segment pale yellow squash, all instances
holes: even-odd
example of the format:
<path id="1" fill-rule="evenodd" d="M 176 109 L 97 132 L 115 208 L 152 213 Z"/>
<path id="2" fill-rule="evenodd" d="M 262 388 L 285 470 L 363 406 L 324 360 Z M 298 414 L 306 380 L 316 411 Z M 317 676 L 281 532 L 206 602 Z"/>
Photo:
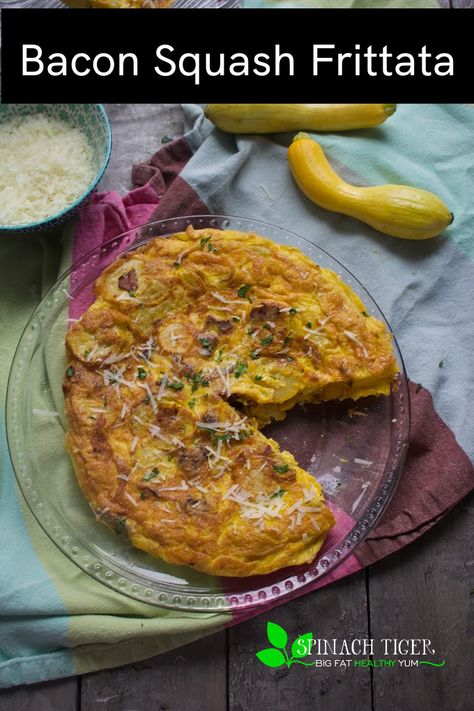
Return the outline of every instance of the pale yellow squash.
<path id="1" fill-rule="evenodd" d="M 380 232 L 396 237 L 415 240 L 427 239 L 437 236 L 453 222 L 453 215 L 445 203 L 436 195 L 425 190 L 404 185 L 389 184 L 371 187 L 358 187 L 345 182 L 331 167 L 320 145 L 306 134 L 300 132 L 289 147 L 288 158 L 291 171 L 296 182 L 307 197 L 319 206 L 325 209 L 351 216 L 366 223 Z"/>

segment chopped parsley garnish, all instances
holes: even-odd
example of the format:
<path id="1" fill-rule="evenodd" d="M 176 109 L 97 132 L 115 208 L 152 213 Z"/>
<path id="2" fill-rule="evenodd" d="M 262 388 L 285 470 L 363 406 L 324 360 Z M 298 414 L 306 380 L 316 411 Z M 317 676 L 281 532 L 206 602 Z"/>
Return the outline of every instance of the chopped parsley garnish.
<path id="1" fill-rule="evenodd" d="M 195 406 L 196 401 L 194 398 L 188 401 L 188 405 L 190 408 L 194 408 Z"/>
<path id="2" fill-rule="evenodd" d="M 264 346 L 270 345 L 273 341 L 273 335 L 270 335 L 260 340 L 261 345 Z"/>
<path id="3" fill-rule="evenodd" d="M 292 306 L 289 310 L 289 313 L 293 315 L 297 313 L 297 309 L 293 307 Z"/>
<path id="4" fill-rule="evenodd" d="M 211 432 L 211 436 L 216 440 L 226 441 L 227 442 L 231 439 L 232 439 L 234 435 L 229 433 L 225 434 L 218 434 Z"/>
<path id="5" fill-rule="evenodd" d="M 115 523 L 114 528 L 115 532 L 118 534 L 124 533 L 126 530 L 126 525 L 125 527 L 126 521 L 126 517 L 122 517 Z"/>
<path id="6" fill-rule="evenodd" d="M 369 314 L 364 310 L 363 312 L 362 310 L 362 315 L 365 317 L 369 317 Z"/>
<path id="7" fill-rule="evenodd" d="M 158 469 L 159 468 L 153 468 L 150 472 L 146 473 L 143 477 L 144 480 L 147 481 L 151 480 L 157 477 L 160 473 Z"/>
<path id="8" fill-rule="evenodd" d="M 306 324 L 306 328 L 308 328 L 312 329 L 313 327 L 313 325 L 311 321 L 308 321 Z"/>
<path id="9" fill-rule="evenodd" d="M 203 247 L 210 242 L 211 238 L 211 235 L 206 236 L 208 237 L 204 237 L 200 239 L 200 246 Z"/>
<path id="10" fill-rule="evenodd" d="M 288 335 L 284 338 L 283 345 L 284 348 L 288 346 L 290 343 L 292 339 L 291 335 Z"/>
<path id="11" fill-rule="evenodd" d="M 253 360 L 259 359 L 260 355 L 257 351 L 253 351 L 251 352 L 250 353 L 250 358 Z"/>
<path id="12" fill-rule="evenodd" d="M 181 266 L 181 263 L 177 261 L 176 260 L 173 264 L 173 267 L 178 268 Z"/>
<path id="13" fill-rule="evenodd" d="M 135 298 L 136 298 L 136 294 L 132 291 L 129 291 L 128 293 L 130 297 Z"/>
<path id="14" fill-rule="evenodd" d="M 234 377 L 237 378 L 246 373 L 248 369 L 248 364 L 244 362 L 238 362 L 235 367 L 234 373 Z"/>
<path id="15" fill-rule="evenodd" d="M 161 140 L 161 143 L 164 144 L 168 143 L 173 141 L 173 139 L 167 135 L 164 135 Z"/>
<path id="16" fill-rule="evenodd" d="M 259 375 L 255 375 L 254 377 L 255 381 L 260 382 L 263 378 L 263 376 Z"/>
<path id="17" fill-rule="evenodd" d="M 215 359 L 217 363 L 220 363 L 222 359 L 223 349 L 220 349 L 217 353 Z"/>
<path id="18" fill-rule="evenodd" d="M 243 284 L 245 285 L 240 286 L 238 290 L 237 289 L 237 294 L 240 298 L 244 298 L 248 295 L 247 294 L 251 287 L 251 285 L 247 284 Z"/>
<path id="19" fill-rule="evenodd" d="M 144 368 L 140 367 L 138 367 L 137 372 L 137 377 L 141 380 L 142 380 L 146 379 L 147 375 L 147 373 Z"/>
<path id="20" fill-rule="evenodd" d="M 71 366 L 69 366 L 66 371 L 66 375 L 69 379 L 70 378 L 74 375 L 75 372 L 73 367 Z"/>
<path id="21" fill-rule="evenodd" d="M 225 433 L 219 434 L 215 432 L 211 431 L 210 434 L 213 439 L 217 441 L 221 440 L 225 442 L 230 442 L 230 440 L 235 439 L 241 441 L 250 436 L 251 432 L 246 431 L 242 431 L 236 434 L 230 433 Z"/>
<path id="22" fill-rule="evenodd" d="M 281 465 L 273 465 L 273 469 L 278 473 L 284 473 L 288 472 L 289 468 L 289 465 L 285 464 Z"/>
<path id="23" fill-rule="evenodd" d="M 168 383 L 168 387 L 169 387 L 175 390 L 181 390 L 184 386 L 184 385 L 181 381 L 177 380 L 171 381 L 173 382 Z"/>
<path id="24" fill-rule="evenodd" d="M 207 337 L 203 336 L 198 339 L 200 343 L 203 348 L 210 352 L 211 351 L 213 350 L 215 346 L 215 342 Z"/>
<path id="25" fill-rule="evenodd" d="M 146 495 L 144 491 L 141 491 L 140 494 L 140 499 L 143 500 L 146 498 Z"/>
<path id="26" fill-rule="evenodd" d="M 273 327 L 268 323 L 265 323 L 263 327 L 268 330 L 272 330 Z"/>
<path id="27" fill-rule="evenodd" d="M 249 327 L 247 331 L 248 336 L 249 335 L 253 335 L 254 331 L 255 332 L 253 328 L 251 327 Z"/>
<path id="28" fill-rule="evenodd" d="M 233 316 L 232 319 L 234 322 L 239 322 L 241 319 L 239 317 L 235 316 Z"/>
<path id="29" fill-rule="evenodd" d="M 283 496 L 284 493 L 286 493 L 286 490 L 284 489 L 280 489 L 271 496 L 272 499 L 275 498 Z"/>
<path id="30" fill-rule="evenodd" d="M 206 380 L 202 374 L 202 371 L 197 372 L 192 378 L 192 392 L 195 392 L 199 386 L 206 387 L 210 386 L 209 385 L 209 381 Z"/>

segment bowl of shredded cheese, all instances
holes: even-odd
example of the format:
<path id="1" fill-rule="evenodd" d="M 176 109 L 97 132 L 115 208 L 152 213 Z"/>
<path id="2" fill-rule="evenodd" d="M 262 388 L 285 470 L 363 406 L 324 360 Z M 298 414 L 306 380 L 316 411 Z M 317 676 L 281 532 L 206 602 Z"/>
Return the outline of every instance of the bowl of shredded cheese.
<path id="1" fill-rule="evenodd" d="M 98 183 L 107 166 L 111 151 L 111 126 L 105 110 L 101 104 L 78 104 L 34 105 L 0 104 L 0 223 L 0 232 L 25 232 L 49 229 L 68 219 L 89 196 Z"/>

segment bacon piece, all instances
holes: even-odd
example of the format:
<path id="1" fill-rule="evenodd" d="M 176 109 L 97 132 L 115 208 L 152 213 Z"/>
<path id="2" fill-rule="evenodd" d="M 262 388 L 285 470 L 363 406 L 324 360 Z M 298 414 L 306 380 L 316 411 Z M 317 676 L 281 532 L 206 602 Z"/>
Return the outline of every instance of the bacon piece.
<path id="1" fill-rule="evenodd" d="M 118 280 L 118 286 L 119 288 L 128 292 L 133 292 L 137 290 L 138 284 L 136 272 L 135 272 L 134 268 L 128 272 L 121 275 Z"/>

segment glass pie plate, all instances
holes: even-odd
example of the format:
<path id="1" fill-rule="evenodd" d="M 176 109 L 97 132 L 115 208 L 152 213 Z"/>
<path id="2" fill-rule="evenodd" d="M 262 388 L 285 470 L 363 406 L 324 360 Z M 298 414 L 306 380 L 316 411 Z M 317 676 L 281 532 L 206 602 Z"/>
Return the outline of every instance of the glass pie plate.
<path id="1" fill-rule="evenodd" d="M 116 536 L 96 520 L 76 481 L 64 443 L 65 426 L 62 389 L 65 366 L 64 337 L 69 323 L 83 312 L 92 301 L 92 285 L 102 270 L 119 256 L 152 239 L 185 229 L 188 225 L 256 232 L 278 243 L 297 247 L 315 262 L 337 272 L 362 299 L 370 313 L 383 320 L 383 314 L 365 289 L 346 268 L 318 246 L 287 230 L 258 221 L 234 217 L 200 215 L 158 221 L 126 232 L 86 255 L 58 280 L 33 314 L 22 335 L 12 364 L 7 394 L 7 427 L 10 452 L 19 486 L 38 523 L 63 553 L 87 573 L 106 585 L 135 599 L 163 607 L 201 611 L 243 609 L 280 599 L 331 574 L 351 554 L 377 523 L 389 503 L 401 471 L 409 436 L 409 395 L 402 357 L 394 338 L 394 348 L 401 372 L 390 396 L 295 407 L 283 422 L 274 423 L 263 430 L 295 455 L 300 465 L 320 481 L 337 521 L 315 561 L 302 566 L 282 569 L 269 575 L 244 578 L 215 578 L 188 568 L 173 566 L 134 548 L 120 536 Z"/>

